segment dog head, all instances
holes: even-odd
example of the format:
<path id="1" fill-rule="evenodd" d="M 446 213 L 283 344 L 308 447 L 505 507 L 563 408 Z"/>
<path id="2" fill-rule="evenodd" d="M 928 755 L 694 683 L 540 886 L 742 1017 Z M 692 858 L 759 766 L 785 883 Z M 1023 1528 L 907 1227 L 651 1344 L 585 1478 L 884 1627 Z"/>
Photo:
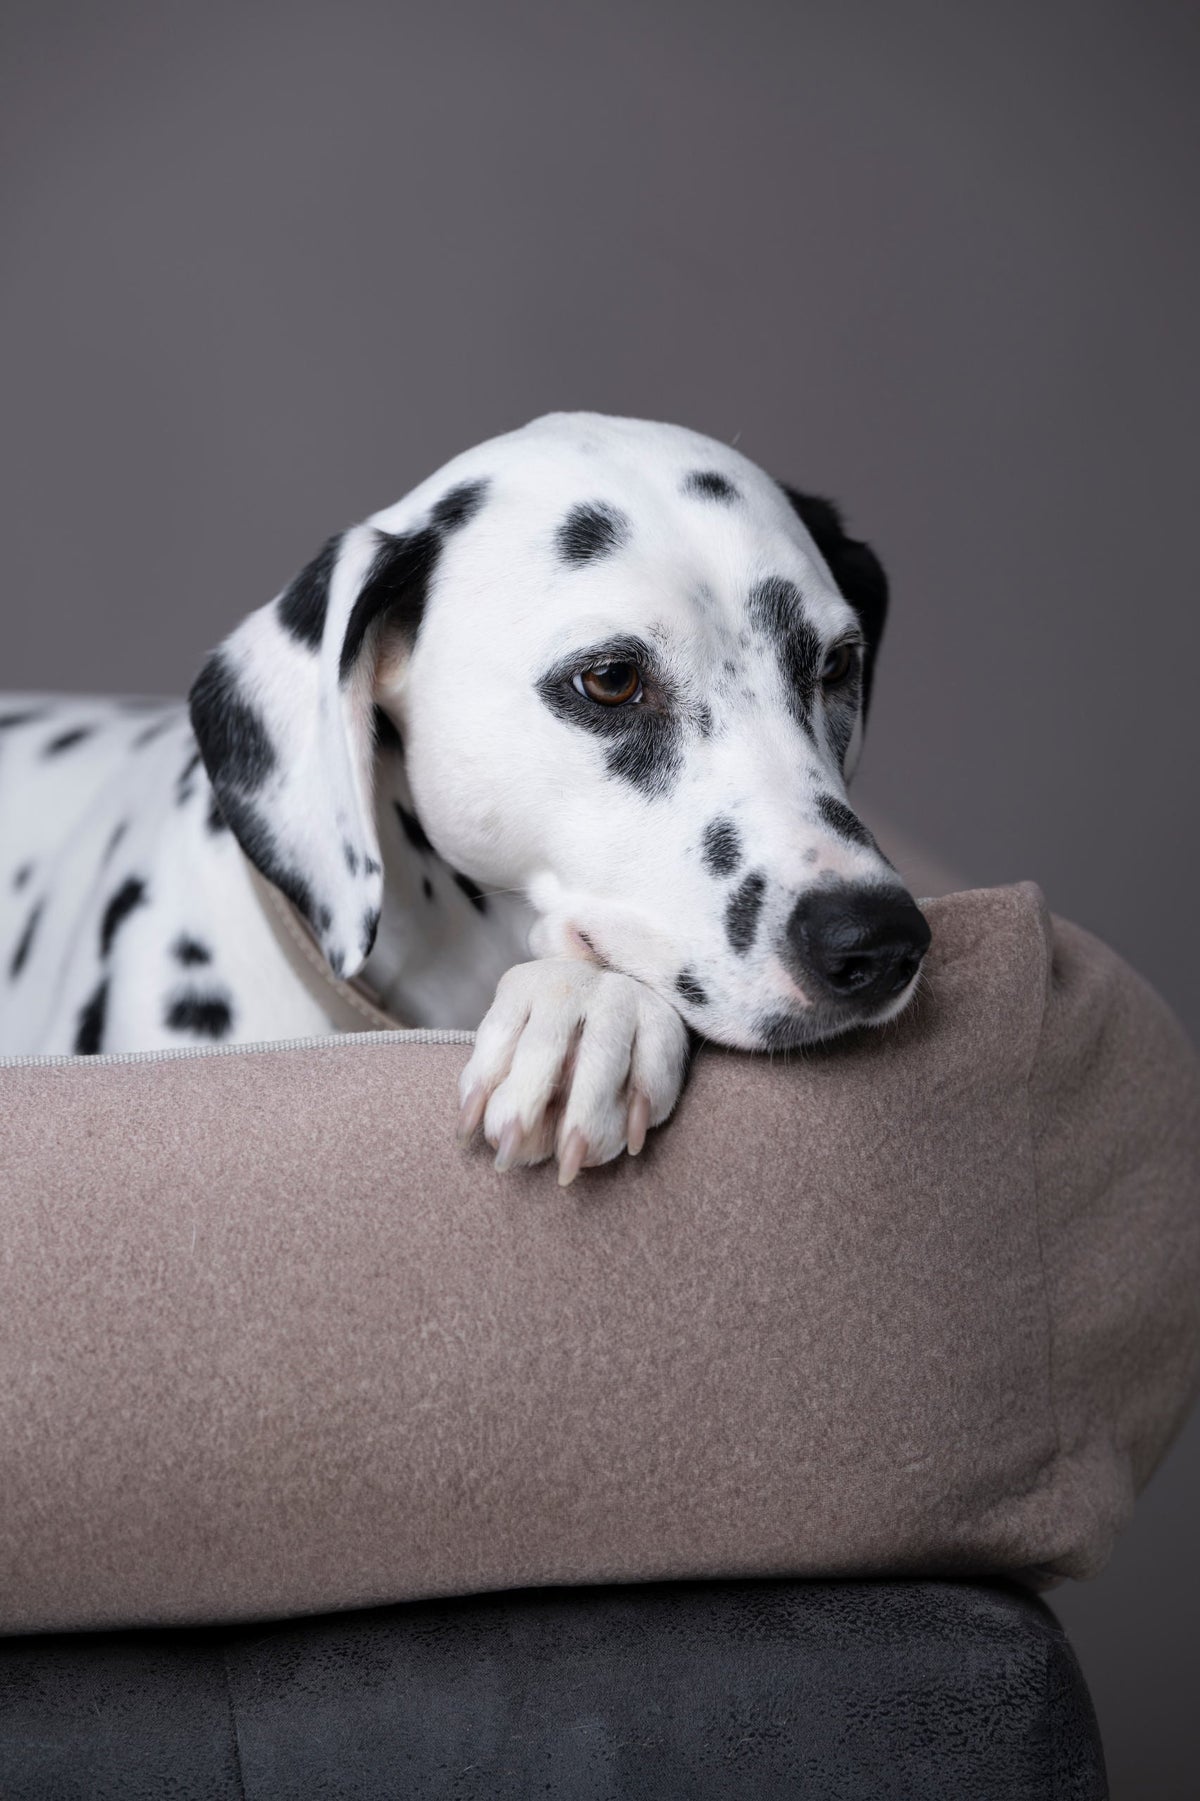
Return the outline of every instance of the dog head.
<path id="1" fill-rule="evenodd" d="M 356 973 L 371 949 L 385 892 L 375 817 L 379 733 L 403 743 L 407 781 L 422 831 L 438 854 L 474 884 L 525 893 L 536 913 L 532 951 L 590 957 L 651 985 L 708 1038 L 748 1048 L 802 1043 L 895 1015 L 911 995 L 930 931 L 847 799 L 887 605 L 887 579 L 869 547 L 847 536 L 831 503 L 784 489 L 735 451 L 683 428 L 583 414 L 550 416 L 462 455 L 400 502 L 329 542 L 280 597 L 247 620 L 209 660 L 191 692 L 192 718 L 221 812 L 249 857 L 307 917 L 337 975 Z"/>

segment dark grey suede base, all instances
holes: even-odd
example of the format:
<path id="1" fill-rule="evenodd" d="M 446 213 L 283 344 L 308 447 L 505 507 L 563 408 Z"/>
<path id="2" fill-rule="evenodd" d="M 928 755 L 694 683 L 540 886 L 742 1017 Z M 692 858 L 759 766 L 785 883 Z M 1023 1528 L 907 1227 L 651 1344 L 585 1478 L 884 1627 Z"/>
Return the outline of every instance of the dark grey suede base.
<path id="1" fill-rule="evenodd" d="M 0 1794 L 10 1801 L 152 1801 L 168 1795 L 215 1801 L 526 1801 L 538 1795 L 569 1801 L 800 1801 L 1101 1801 L 1107 1792 L 1095 1721 L 1077 1664 L 1052 1613 L 1036 1599 L 997 1585 L 749 1582 L 524 1592 L 262 1626 L 21 1639 L 0 1642 Z"/>

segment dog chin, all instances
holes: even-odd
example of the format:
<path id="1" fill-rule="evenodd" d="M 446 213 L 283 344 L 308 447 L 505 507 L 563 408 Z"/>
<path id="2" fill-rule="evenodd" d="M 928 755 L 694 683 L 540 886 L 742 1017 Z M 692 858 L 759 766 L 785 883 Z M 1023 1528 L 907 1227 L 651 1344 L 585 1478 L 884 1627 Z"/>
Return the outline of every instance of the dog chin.
<path id="1" fill-rule="evenodd" d="M 919 977 L 914 979 L 905 990 L 884 1006 L 869 1013 L 829 1003 L 818 1003 L 763 1012 L 754 1016 L 748 1025 L 714 1026 L 703 1031 L 704 1036 L 733 1048 L 760 1051 L 800 1049 L 817 1046 L 857 1031 L 864 1031 L 885 1025 L 895 1019 L 907 1008 L 916 992 Z"/>

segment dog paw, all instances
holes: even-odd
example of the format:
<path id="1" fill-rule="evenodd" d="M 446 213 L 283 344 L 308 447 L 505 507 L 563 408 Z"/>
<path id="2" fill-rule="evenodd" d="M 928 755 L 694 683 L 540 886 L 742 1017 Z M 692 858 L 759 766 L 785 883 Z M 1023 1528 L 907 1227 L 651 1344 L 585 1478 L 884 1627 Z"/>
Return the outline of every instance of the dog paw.
<path id="1" fill-rule="evenodd" d="M 546 958 L 512 967 L 500 980 L 494 1001 L 478 1030 L 474 1051 L 460 1078 L 460 1138 L 467 1143 L 481 1124 L 501 1171 L 558 1157 L 560 1185 L 570 1184 L 581 1167 L 606 1163 L 627 1148 L 633 1156 L 641 1151 L 648 1129 L 667 1119 L 682 1087 L 688 1052 L 688 1031 L 675 1009 L 633 978 L 571 958 Z"/>

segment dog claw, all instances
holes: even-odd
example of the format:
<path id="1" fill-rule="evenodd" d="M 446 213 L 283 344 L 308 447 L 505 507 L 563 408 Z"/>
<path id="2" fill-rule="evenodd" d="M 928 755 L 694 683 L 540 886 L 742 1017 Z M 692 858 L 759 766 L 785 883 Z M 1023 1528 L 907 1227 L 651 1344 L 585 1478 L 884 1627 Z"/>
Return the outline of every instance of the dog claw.
<path id="1" fill-rule="evenodd" d="M 569 1186 L 574 1180 L 582 1167 L 589 1148 L 587 1140 L 581 1131 L 576 1127 L 568 1136 L 559 1159 L 558 1183 L 560 1187 Z"/>
<path id="2" fill-rule="evenodd" d="M 502 1131 L 497 1149 L 494 1165 L 495 1170 L 499 1173 L 504 1173 L 513 1165 L 522 1142 L 524 1134 L 519 1121 L 511 1121 Z"/>
<path id="3" fill-rule="evenodd" d="M 635 1091 L 630 1101 L 627 1122 L 627 1146 L 630 1156 L 637 1156 L 643 1149 L 648 1130 L 650 1113 L 650 1103 L 648 1097 L 639 1091 Z"/>
<path id="4" fill-rule="evenodd" d="M 457 1136 L 460 1144 L 466 1145 L 470 1142 L 482 1121 L 487 1106 L 487 1090 L 481 1085 L 477 1085 L 470 1092 L 461 1106 L 457 1128 Z"/>

